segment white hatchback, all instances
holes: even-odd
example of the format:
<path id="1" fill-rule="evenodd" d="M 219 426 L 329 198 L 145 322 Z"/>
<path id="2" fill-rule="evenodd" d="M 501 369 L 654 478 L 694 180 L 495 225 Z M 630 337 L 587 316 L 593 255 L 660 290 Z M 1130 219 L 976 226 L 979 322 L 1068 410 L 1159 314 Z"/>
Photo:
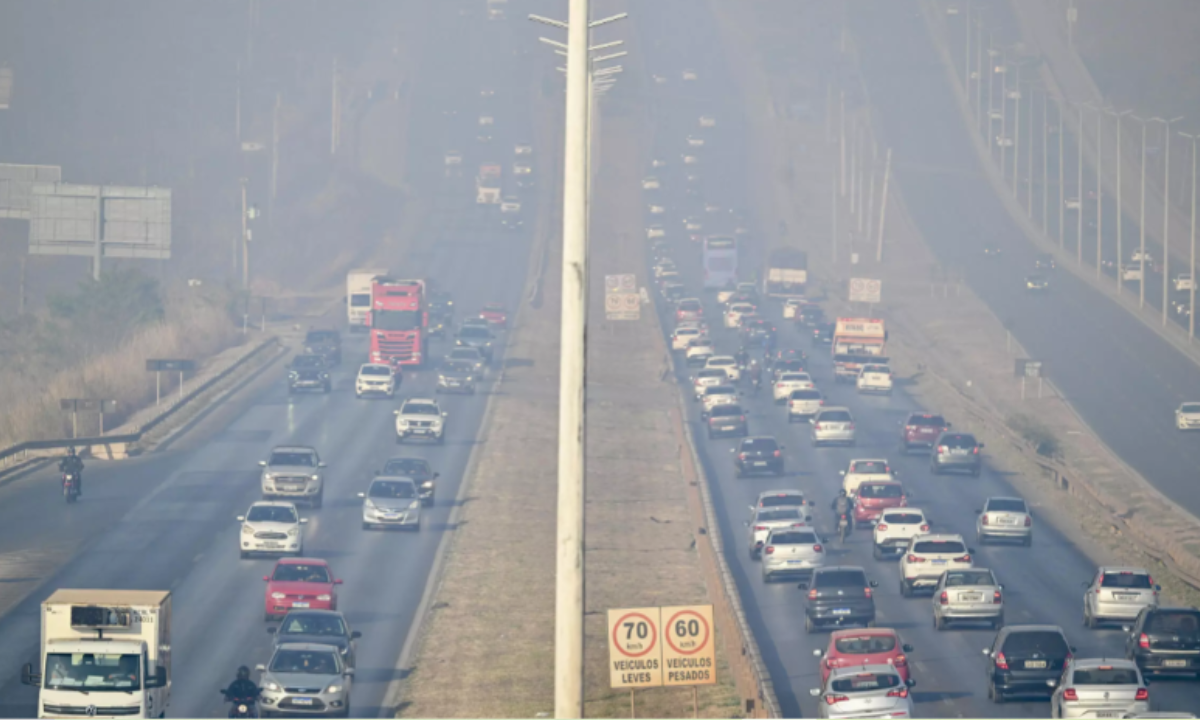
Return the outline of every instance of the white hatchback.
<path id="1" fill-rule="evenodd" d="M 787 400 L 788 423 L 797 422 L 812 416 L 819 412 L 824 403 L 823 396 L 818 389 L 807 389 L 795 390 L 790 393 Z"/>
<path id="2" fill-rule="evenodd" d="M 757 311 L 754 305 L 747 303 L 735 303 L 728 308 L 725 314 L 724 323 L 726 328 L 738 328 L 744 316 L 753 314 Z"/>
<path id="3" fill-rule="evenodd" d="M 397 378 L 394 368 L 388 364 L 376 363 L 368 363 L 360 366 L 355 383 L 356 397 L 361 398 L 368 395 L 382 395 L 388 398 L 394 397 L 397 383 Z"/>
<path id="4" fill-rule="evenodd" d="M 1175 410 L 1175 424 L 1178 430 L 1183 430 L 1200 429 L 1200 402 L 1184 402 Z"/>
<path id="5" fill-rule="evenodd" d="M 913 537 L 926 534 L 930 531 L 930 524 L 922 509 L 909 507 L 886 509 L 873 529 L 873 555 L 876 560 L 894 559 L 896 553 L 904 551 Z"/>
<path id="6" fill-rule="evenodd" d="M 237 517 L 237 521 L 241 523 L 239 547 L 242 558 L 247 558 L 253 553 L 271 553 L 303 555 L 302 525 L 307 523 L 307 519 L 299 517 L 296 506 L 292 502 L 270 501 L 260 501 L 252 504 L 245 514 Z"/>
<path id="7" fill-rule="evenodd" d="M 806 304 L 805 300 L 800 298 L 787 298 L 784 303 L 783 308 L 783 319 L 795 319 L 801 310 Z"/>
<path id="8" fill-rule="evenodd" d="M 866 364 L 861 369 L 856 381 L 857 391 L 861 394 L 873 393 L 886 394 L 891 394 L 893 387 L 892 371 L 888 365 L 880 364 Z"/>
<path id="9" fill-rule="evenodd" d="M 653 239 L 665 237 L 666 232 L 664 227 L 660 224 L 654 224 L 647 226 L 646 231 L 647 239 Z"/>
<path id="10" fill-rule="evenodd" d="M 770 582 L 777 577 L 799 575 L 806 576 L 811 574 L 812 570 L 825 565 L 825 555 L 822 540 L 812 528 L 787 527 L 770 530 L 761 549 L 761 569 L 763 582 Z"/>
<path id="11" fill-rule="evenodd" d="M 700 329 L 692 327 L 679 327 L 674 330 L 672 334 L 672 350 L 685 350 L 690 341 L 704 337 L 704 333 Z"/>
<path id="12" fill-rule="evenodd" d="M 647 176 L 642 182 L 642 188 L 645 190 L 656 190 L 661 188 L 661 184 L 658 178 L 653 176 Z"/>
<path id="13" fill-rule="evenodd" d="M 717 368 L 701 368 L 692 379 L 694 399 L 698 402 L 704 395 L 706 388 L 724 384 L 727 382 L 728 378 L 723 369 Z"/>
<path id="14" fill-rule="evenodd" d="M 736 383 L 740 381 L 741 377 L 741 371 L 737 364 L 737 360 L 732 356 L 722 356 L 714 355 L 706 361 L 705 369 L 718 368 L 725 372 L 729 382 Z"/>
<path id="15" fill-rule="evenodd" d="M 805 372 L 785 372 L 776 379 L 772 389 L 774 402 L 778 404 L 784 403 L 794 390 L 809 390 L 814 388 L 814 384 L 810 375 Z"/>
<path id="16" fill-rule="evenodd" d="M 901 595 L 909 598 L 917 587 L 931 588 L 937 585 L 939 579 L 943 573 L 949 570 L 973 568 L 973 549 L 967 547 L 961 535 L 953 534 L 925 534 L 912 538 L 899 562 Z"/>

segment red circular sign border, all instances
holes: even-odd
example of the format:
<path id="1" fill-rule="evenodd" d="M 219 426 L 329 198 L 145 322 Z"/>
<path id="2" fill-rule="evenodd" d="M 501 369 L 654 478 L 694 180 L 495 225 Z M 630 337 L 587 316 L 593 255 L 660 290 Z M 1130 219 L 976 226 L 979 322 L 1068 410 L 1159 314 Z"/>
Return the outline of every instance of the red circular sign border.
<path id="1" fill-rule="evenodd" d="M 682 655 L 693 655 L 704 649 L 711 640 L 711 631 L 708 622 L 704 616 L 694 610 L 686 609 L 676 613 L 665 626 L 666 632 L 666 641 L 674 651 Z M 703 626 L 705 631 L 705 641 L 695 649 L 691 651 L 685 651 L 676 647 L 672 640 L 671 631 L 671 627 L 675 620 L 681 616 L 690 614 L 697 617 Z"/>
<path id="2" fill-rule="evenodd" d="M 639 612 L 631 612 L 620 617 L 613 626 L 611 637 L 613 645 L 621 654 L 631 658 L 636 658 L 641 657 L 649 653 L 655 646 L 657 642 L 657 629 L 654 622 L 647 616 Z M 652 642 L 642 653 L 632 654 L 625 651 L 617 638 L 616 633 L 624 620 L 631 617 L 638 617 L 644 619 L 649 626 L 655 631 L 651 633 Z"/>

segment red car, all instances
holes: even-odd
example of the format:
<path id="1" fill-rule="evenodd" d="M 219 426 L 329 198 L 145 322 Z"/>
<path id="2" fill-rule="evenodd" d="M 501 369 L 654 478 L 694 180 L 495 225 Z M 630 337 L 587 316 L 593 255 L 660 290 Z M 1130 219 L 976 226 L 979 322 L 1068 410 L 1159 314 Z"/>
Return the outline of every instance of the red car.
<path id="1" fill-rule="evenodd" d="M 878 520 L 886 509 L 898 508 L 907 506 L 907 497 L 901 483 L 896 481 L 867 481 L 859 484 L 853 510 L 853 517 L 856 524 L 861 525 L 866 525 Z"/>
<path id="2" fill-rule="evenodd" d="M 680 300 L 676 308 L 676 322 L 695 321 L 700 321 L 703 316 L 703 307 L 699 299 L 691 298 Z"/>
<path id="3" fill-rule="evenodd" d="M 507 328 L 507 312 L 504 306 L 499 303 L 489 303 L 484 306 L 479 315 L 483 319 L 487 320 L 489 324 L 496 327 L 503 328 Z"/>
<path id="4" fill-rule="evenodd" d="M 291 609 L 310 609 L 337 610 L 337 598 L 335 586 L 342 584 L 342 579 L 334 579 L 328 563 L 324 560 L 312 558 L 286 558 L 278 560 L 271 575 L 263 577 L 267 584 L 265 595 L 265 616 L 268 621 L 281 618 Z"/>
<path id="5" fill-rule="evenodd" d="M 881 664 L 893 665 L 906 683 L 910 676 L 910 671 L 905 653 L 909 653 L 913 650 L 910 645 L 902 644 L 895 630 L 890 628 L 838 629 L 831 634 L 829 644 L 825 652 L 817 651 L 817 655 L 823 655 L 820 665 L 822 686 L 826 682 L 832 669 L 842 667 Z"/>
<path id="6" fill-rule="evenodd" d="M 901 452 L 908 453 L 913 447 L 931 448 L 941 433 L 949 429 L 952 425 L 940 415 L 924 413 L 911 413 L 902 425 L 900 444 Z"/>

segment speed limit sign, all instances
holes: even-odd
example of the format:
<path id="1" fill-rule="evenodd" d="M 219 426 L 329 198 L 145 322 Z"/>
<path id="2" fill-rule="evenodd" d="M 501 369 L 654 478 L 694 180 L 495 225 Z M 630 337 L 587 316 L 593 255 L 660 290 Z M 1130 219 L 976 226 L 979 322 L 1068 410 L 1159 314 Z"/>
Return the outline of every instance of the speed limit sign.
<path id="1" fill-rule="evenodd" d="M 662 685 L 662 653 L 660 639 L 660 608 L 614 609 L 608 610 L 610 671 L 610 683 L 612 688 L 626 688 L 657 687 Z"/>
<path id="2" fill-rule="evenodd" d="M 714 642 L 713 637 L 713 614 L 711 605 L 697 605 L 661 608 L 663 643 L 662 651 L 665 686 L 703 685 L 716 683 Z"/>

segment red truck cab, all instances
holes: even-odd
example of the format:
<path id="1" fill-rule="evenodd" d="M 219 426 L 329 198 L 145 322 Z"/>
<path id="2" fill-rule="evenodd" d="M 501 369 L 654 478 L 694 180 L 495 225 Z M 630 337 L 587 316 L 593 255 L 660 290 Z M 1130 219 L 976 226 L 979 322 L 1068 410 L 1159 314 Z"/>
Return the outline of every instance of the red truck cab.
<path id="1" fill-rule="evenodd" d="M 424 280 L 398 279 L 387 277 L 375 277 L 372 286 L 372 303 L 370 321 L 370 362 L 391 364 L 395 367 L 410 366 L 419 367 L 427 358 L 427 342 L 428 314 L 425 295 L 425 284 Z"/>

